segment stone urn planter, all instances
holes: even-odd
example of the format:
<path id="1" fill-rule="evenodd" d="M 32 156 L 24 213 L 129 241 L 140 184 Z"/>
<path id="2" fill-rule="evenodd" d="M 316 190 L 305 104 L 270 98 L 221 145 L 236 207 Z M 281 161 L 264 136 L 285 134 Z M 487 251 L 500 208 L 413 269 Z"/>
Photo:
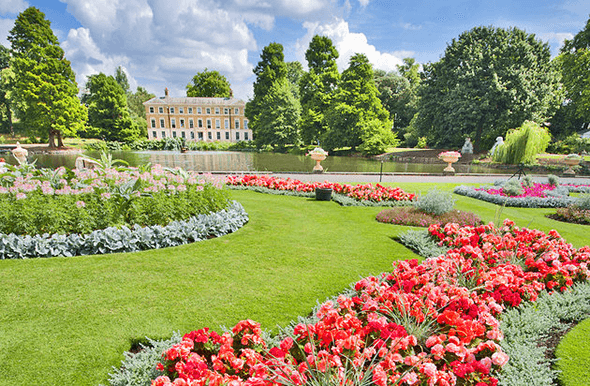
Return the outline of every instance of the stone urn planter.
<path id="1" fill-rule="evenodd" d="M 564 171 L 564 174 L 569 175 L 575 175 L 575 170 L 574 172 L 573 167 L 579 165 L 581 159 L 579 156 L 575 155 L 567 155 L 563 160 L 563 161 L 567 166 L 568 164 L 568 169 Z"/>
<path id="2" fill-rule="evenodd" d="M 316 148 L 308 153 L 309 156 L 315 161 L 316 161 L 316 165 L 313 168 L 313 173 L 323 173 L 323 168 L 320 163 L 321 161 L 325 160 L 328 155 L 328 152 L 327 152 L 321 148 L 317 147 Z"/>
<path id="3" fill-rule="evenodd" d="M 448 165 L 443 171 L 445 175 L 448 174 L 454 174 L 455 170 L 452 166 L 452 164 L 458 161 L 461 156 L 460 152 L 448 151 L 447 152 L 443 152 L 439 154 L 438 158 L 442 160 L 444 162 L 448 164 Z"/>
<path id="4" fill-rule="evenodd" d="M 330 188 L 316 188 L 315 190 L 316 200 L 321 201 L 331 201 L 332 189 Z"/>

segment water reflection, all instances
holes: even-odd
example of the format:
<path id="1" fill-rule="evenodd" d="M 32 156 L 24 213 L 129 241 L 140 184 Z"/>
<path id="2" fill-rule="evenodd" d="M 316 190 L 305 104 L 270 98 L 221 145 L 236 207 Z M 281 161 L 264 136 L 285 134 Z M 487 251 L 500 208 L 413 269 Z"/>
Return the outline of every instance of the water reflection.
<path id="1" fill-rule="evenodd" d="M 116 151 L 112 153 L 113 159 L 123 159 L 131 166 L 136 166 L 150 162 L 168 167 L 180 167 L 187 170 L 203 171 L 242 172 L 254 171 L 285 172 L 311 172 L 315 162 L 304 155 L 246 152 L 210 151 L 191 151 L 184 153 L 176 151 Z M 322 162 L 325 172 L 379 173 L 382 165 L 384 173 L 441 173 L 446 165 L 442 162 L 428 163 L 429 164 L 387 161 L 382 164 L 378 161 L 357 157 L 346 157 L 330 156 Z M 37 167 L 44 167 L 55 168 L 61 166 L 73 168 L 77 154 L 54 155 L 40 154 L 29 156 L 30 161 L 37 159 Z M 490 174 L 507 173 L 512 173 L 513 170 L 487 168 L 479 165 L 459 164 L 454 164 L 457 173 L 486 173 Z M 86 152 L 89 156 L 99 158 L 100 154 L 96 152 Z"/>

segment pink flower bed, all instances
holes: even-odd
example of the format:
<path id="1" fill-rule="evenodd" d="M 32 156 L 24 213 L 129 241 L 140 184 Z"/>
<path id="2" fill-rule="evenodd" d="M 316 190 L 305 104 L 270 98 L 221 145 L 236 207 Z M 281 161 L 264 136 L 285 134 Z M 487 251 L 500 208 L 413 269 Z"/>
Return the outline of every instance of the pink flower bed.
<path id="1" fill-rule="evenodd" d="M 360 201 L 367 200 L 376 202 L 387 201 L 410 201 L 415 199 L 415 194 L 405 192 L 401 189 L 396 187 L 386 187 L 379 184 L 375 184 L 353 185 L 328 182 L 304 182 L 289 178 L 285 179 L 264 175 L 245 175 L 241 176 L 228 176 L 226 182 L 229 185 L 236 185 L 256 187 L 262 187 L 274 190 L 286 190 L 298 192 L 305 192 L 309 193 L 314 192 L 316 188 L 331 188 L 336 193 L 344 195 Z"/>
<path id="2" fill-rule="evenodd" d="M 429 233 L 450 249 L 447 253 L 419 264 L 416 260 L 396 262 L 392 272 L 365 278 L 356 283 L 354 296 L 339 296 L 336 302 L 327 301 L 319 308 L 316 324 L 300 324 L 295 327 L 293 336 L 284 338 L 277 347 L 271 347 L 262 339 L 260 325 L 250 320 L 241 321 L 231 331 L 220 335 L 206 328 L 186 334 L 181 342 L 165 352 L 158 368 L 166 373 L 151 382 L 153 386 L 175 385 L 214 386 L 225 384 L 236 386 L 302 385 L 313 376 L 322 375 L 341 385 L 353 384 L 351 378 L 367 374 L 374 385 L 498 385 L 495 375 L 509 359 L 498 344 L 502 337 L 498 317 L 506 307 L 516 307 L 524 300 L 534 301 L 541 290 L 564 290 L 576 281 L 589 280 L 590 247 L 575 249 L 554 231 L 546 234 L 540 231 L 519 228 L 507 219 L 499 230 L 491 224 L 476 227 L 453 224 L 430 226 Z"/>
<path id="3" fill-rule="evenodd" d="M 554 190 L 557 186 L 549 184 L 534 183 L 533 186 L 529 187 L 522 185 L 524 192 L 523 194 L 511 197 L 539 197 L 544 198 L 548 196 L 543 192 L 546 190 Z M 497 188 L 476 188 L 475 191 L 483 191 L 489 194 L 503 196 L 507 196 L 501 187 Z M 588 187 L 588 185 L 583 185 L 567 184 L 563 186 L 573 187 L 572 188 Z"/>

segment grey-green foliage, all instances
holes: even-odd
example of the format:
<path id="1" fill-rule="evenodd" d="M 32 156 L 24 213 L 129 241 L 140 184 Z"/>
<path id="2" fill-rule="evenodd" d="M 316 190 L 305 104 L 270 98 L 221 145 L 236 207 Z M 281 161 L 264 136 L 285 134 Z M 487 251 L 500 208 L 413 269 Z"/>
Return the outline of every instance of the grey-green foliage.
<path id="1" fill-rule="evenodd" d="M 565 196 L 569 196 L 569 192 L 570 192 L 568 188 L 564 186 L 558 186 L 551 190 L 545 190 L 544 193 L 548 196 L 556 197 Z"/>
<path id="2" fill-rule="evenodd" d="M 590 282 L 584 282 L 576 285 L 566 292 L 549 295 L 545 292 L 541 294 L 536 302 L 523 304 L 519 307 L 508 310 L 502 314 L 501 330 L 503 331 L 505 338 L 500 344 L 505 352 L 509 355 L 510 359 L 498 375 L 500 385 L 511 386 L 552 386 L 557 385 L 557 371 L 551 369 L 552 360 L 546 358 L 544 354 L 546 348 L 537 344 L 551 333 L 563 331 L 569 323 L 577 322 L 590 317 Z"/>
<path id="3" fill-rule="evenodd" d="M 148 345 L 140 344 L 141 351 L 136 353 L 124 352 L 125 359 L 122 362 L 122 366 L 118 368 L 113 368 L 114 372 L 109 374 L 109 384 L 112 386 L 150 386 L 152 380 L 163 374 L 156 369 L 156 365 L 161 359 L 162 354 L 168 349 L 181 341 L 181 336 L 179 332 L 174 332 L 171 338 L 166 340 L 153 340 L 147 337 Z"/>
<path id="4" fill-rule="evenodd" d="M 444 253 L 449 249 L 444 247 L 439 246 L 430 235 L 427 230 L 411 230 L 399 235 L 400 242 L 405 246 L 417 252 L 421 256 L 426 258 L 439 256 Z"/>
<path id="5" fill-rule="evenodd" d="M 576 200 L 575 198 L 567 196 L 549 197 L 509 197 L 498 195 L 490 194 L 484 191 L 478 191 L 471 187 L 461 185 L 455 188 L 454 193 L 481 200 L 508 207 L 540 208 L 543 207 L 565 207 L 574 204 Z"/>
<path id="6" fill-rule="evenodd" d="M 206 215 L 201 214 L 184 221 L 174 221 L 165 226 L 154 226 L 142 227 L 136 224 L 133 228 L 124 227 L 120 228 L 109 227 L 103 230 L 97 230 L 85 235 L 71 234 L 47 234 L 31 236 L 30 235 L 20 236 L 13 234 L 0 234 L 0 259 L 22 259 L 35 257 L 74 256 L 78 255 L 101 254 L 121 252 L 129 252 L 176 246 L 206 239 L 210 235 L 218 237 L 235 231 L 244 225 L 248 220 L 248 216 L 241 204 L 234 201 L 230 206 L 219 212 Z"/>
<path id="7" fill-rule="evenodd" d="M 533 177 L 529 175 L 527 175 L 523 177 L 522 184 L 527 187 L 532 187 L 534 184 Z"/>
<path id="8" fill-rule="evenodd" d="M 516 196 L 520 195 L 524 193 L 524 190 L 519 180 L 517 180 L 513 178 L 511 178 L 506 182 L 502 188 L 502 190 L 506 195 L 511 196 Z"/>
<path id="9" fill-rule="evenodd" d="M 449 212 L 453 209 L 455 201 L 450 192 L 444 192 L 439 190 L 435 188 L 431 190 L 425 195 L 419 197 L 415 204 L 415 207 L 424 212 L 436 215 L 441 215 Z"/>
<path id="10" fill-rule="evenodd" d="M 547 177 L 548 181 L 549 184 L 554 186 L 558 186 L 559 184 L 559 177 L 555 175 L 551 174 L 550 173 Z"/>
<path id="11" fill-rule="evenodd" d="M 575 204 L 579 209 L 586 210 L 590 210 L 590 194 L 583 194 L 578 197 Z"/>

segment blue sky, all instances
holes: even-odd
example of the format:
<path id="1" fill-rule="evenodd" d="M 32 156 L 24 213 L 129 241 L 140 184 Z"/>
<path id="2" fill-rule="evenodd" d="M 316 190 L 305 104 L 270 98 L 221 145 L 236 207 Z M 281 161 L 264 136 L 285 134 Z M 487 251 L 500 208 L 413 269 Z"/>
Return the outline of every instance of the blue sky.
<path id="1" fill-rule="evenodd" d="M 113 74 L 119 64 L 126 72 L 133 88 L 139 85 L 161 97 L 166 86 L 173 96 L 184 96 L 186 85 L 196 73 L 206 68 L 219 71 L 229 79 L 236 96 L 246 100 L 252 96 L 253 68 L 258 62 L 262 48 L 273 41 L 283 44 L 286 61 L 299 60 L 305 66 L 304 53 L 314 34 L 330 36 L 340 53 L 339 69 L 344 71 L 351 55 L 358 52 L 365 53 L 376 68 L 393 72 L 404 57 L 414 57 L 419 64 L 439 60 L 448 44 L 463 32 L 477 26 L 517 27 L 535 35 L 541 40 L 550 44 L 554 56 L 565 39 L 570 39 L 584 27 L 590 15 L 590 2 L 586 0 L 551 1 L 547 0 L 453 1 L 300 0 L 0 0 L 0 44 L 9 45 L 6 38 L 18 13 L 32 5 L 44 12 L 76 72 L 79 85 L 83 87 L 88 75 L 99 73 Z"/>

